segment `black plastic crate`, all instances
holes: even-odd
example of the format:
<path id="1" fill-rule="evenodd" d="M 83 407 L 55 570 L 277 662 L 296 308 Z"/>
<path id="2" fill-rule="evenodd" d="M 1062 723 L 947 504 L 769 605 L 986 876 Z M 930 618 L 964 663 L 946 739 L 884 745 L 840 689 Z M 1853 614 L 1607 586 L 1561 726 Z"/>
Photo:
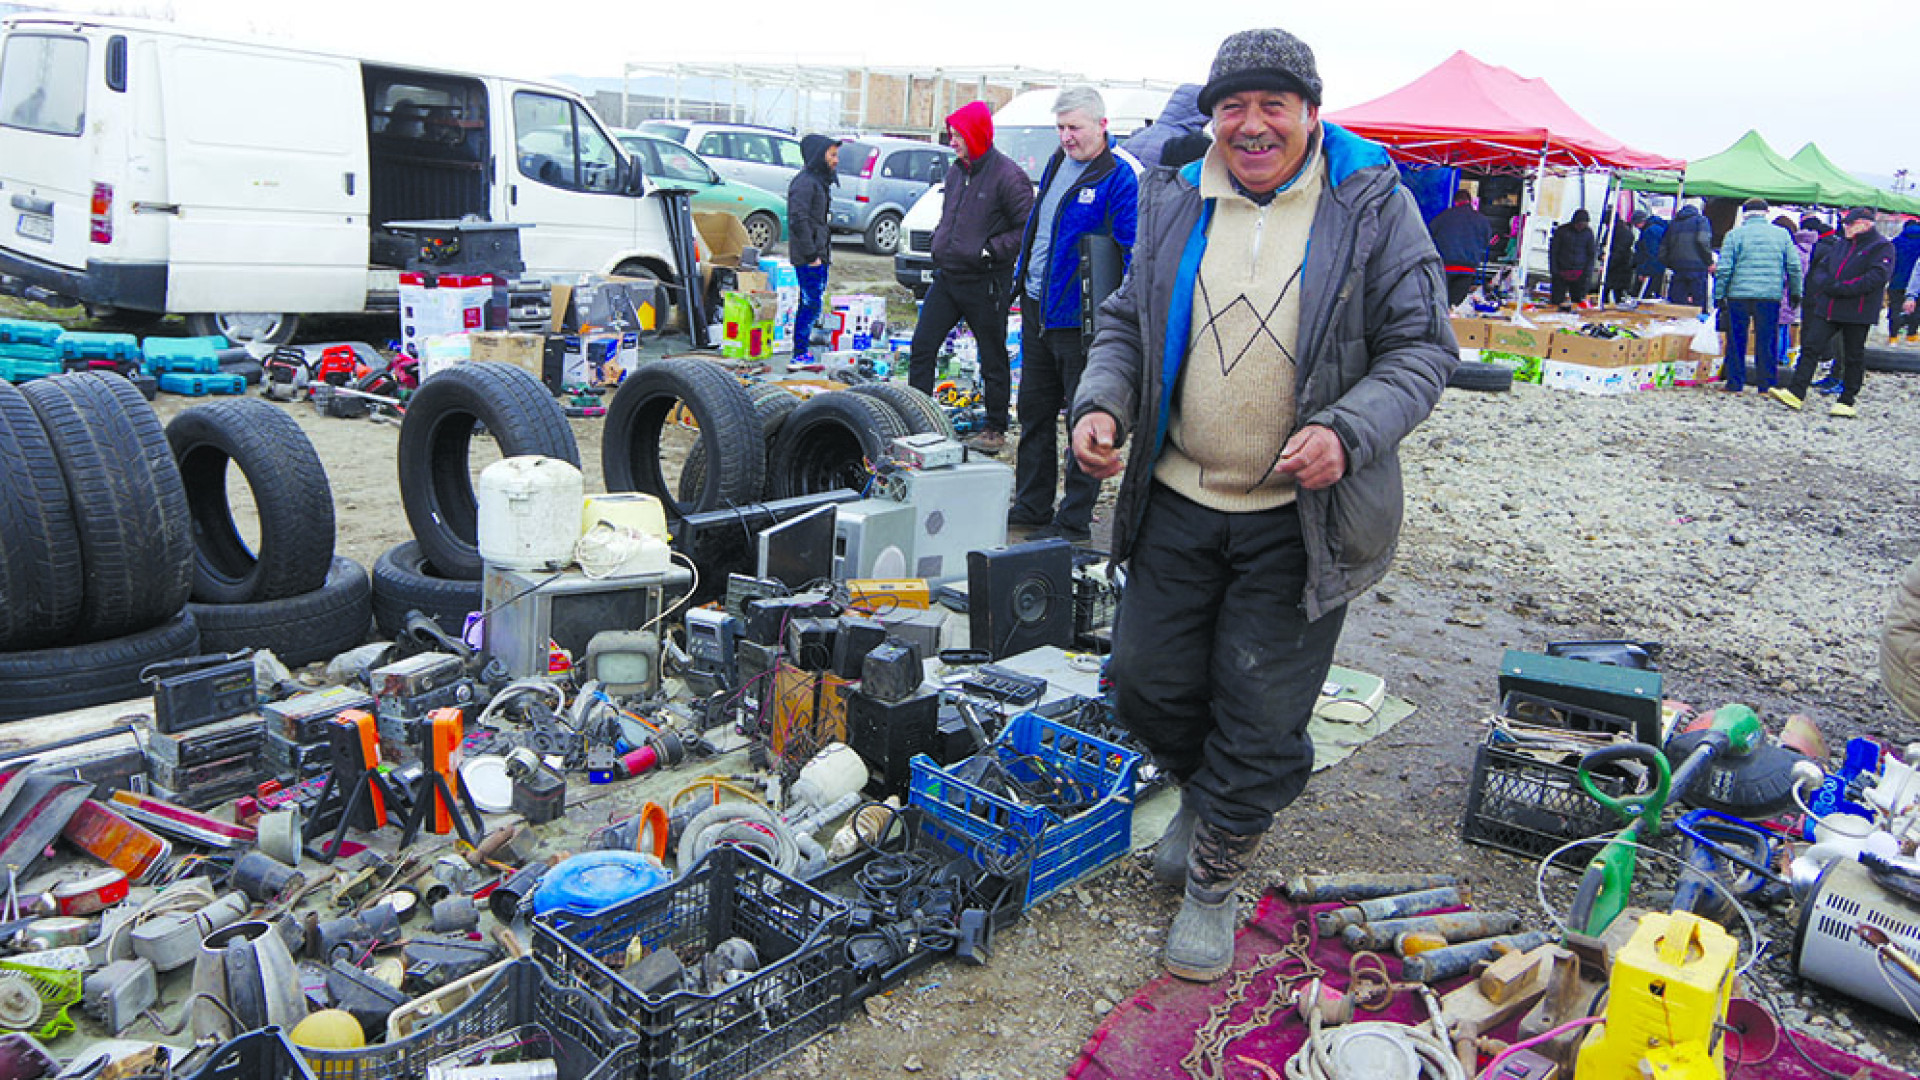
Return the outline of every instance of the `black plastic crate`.
<path id="1" fill-rule="evenodd" d="M 316 1080 L 297 1050 L 288 1042 L 278 1027 L 268 1027 L 243 1034 L 216 1048 L 200 1069 L 189 1076 L 186 1080 Z"/>
<path id="2" fill-rule="evenodd" d="M 1560 762 L 1547 761 L 1485 742 L 1477 750 L 1463 826 L 1463 837 L 1466 841 L 1538 859 L 1571 841 L 1619 832 L 1627 822 L 1592 798 L 1579 784 L 1577 773 L 1578 754 L 1569 754 Z M 1631 791 L 1634 785 L 1625 777 L 1595 773 L 1596 787 L 1616 799 Z M 1597 848 L 1586 845 L 1569 850 L 1555 862 L 1572 869 L 1590 860 Z"/>
<path id="3" fill-rule="evenodd" d="M 629 1070 L 631 1055 L 620 1052 L 630 1038 L 622 1034 L 604 1000 L 585 988 L 567 986 L 549 976 L 533 958 L 525 958 L 505 964 L 478 992 L 447 1015 L 401 1039 L 361 1049 L 337 1051 L 300 1049 L 312 1076 L 320 1080 L 416 1080 L 426 1075 L 429 1064 L 508 1033 L 517 1033 L 513 1041 L 527 1044 L 531 1056 L 552 1057 L 561 1080 L 629 1080 L 636 1075 Z M 308 1073 L 286 1073 L 287 1080 L 302 1080 Z M 254 1074 L 235 1073 L 232 1080 L 251 1079 Z M 202 1080 L 228 1080 L 224 1074 Z M 277 1080 L 281 1073 L 259 1074 Z"/>
<path id="4" fill-rule="evenodd" d="M 719 846 L 671 885 L 589 916 L 554 910 L 534 918 L 534 954 L 562 984 L 577 986 L 610 1001 L 616 1020 L 638 1040 L 636 1045 L 614 1056 L 609 1063 L 631 1080 L 726 1080 L 747 1076 L 798 1049 L 844 1019 L 851 1004 L 852 974 L 842 959 L 836 930 L 846 914 L 846 905 L 736 849 Z M 686 960 L 736 936 L 753 944 L 763 964 L 755 974 L 711 995 L 685 990 L 655 996 L 640 993 L 616 972 L 635 937 L 649 950 L 673 948 Z"/>

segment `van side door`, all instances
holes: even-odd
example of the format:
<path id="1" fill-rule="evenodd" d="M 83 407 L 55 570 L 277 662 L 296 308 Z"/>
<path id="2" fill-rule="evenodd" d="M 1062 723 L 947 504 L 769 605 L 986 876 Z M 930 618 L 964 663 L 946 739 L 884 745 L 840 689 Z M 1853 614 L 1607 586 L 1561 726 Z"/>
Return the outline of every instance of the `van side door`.
<path id="1" fill-rule="evenodd" d="M 162 39 L 161 63 L 169 205 L 173 217 L 169 239 L 168 309 L 177 312 L 319 312 L 363 310 L 367 293 L 369 183 L 364 97 L 359 66 L 352 60 L 249 45 L 168 36 Z"/>

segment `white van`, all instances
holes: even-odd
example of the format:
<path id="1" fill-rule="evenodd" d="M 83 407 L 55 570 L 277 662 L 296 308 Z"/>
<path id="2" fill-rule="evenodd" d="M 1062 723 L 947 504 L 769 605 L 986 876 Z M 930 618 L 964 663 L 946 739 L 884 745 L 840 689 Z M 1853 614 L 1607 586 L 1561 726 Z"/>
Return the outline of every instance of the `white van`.
<path id="1" fill-rule="evenodd" d="M 386 222 L 467 217 L 534 226 L 521 231 L 522 256 L 530 277 L 569 278 L 591 272 L 675 279 L 662 201 L 646 198 L 647 183 L 578 94 L 552 84 L 360 59 L 247 39 L 212 37 L 169 24 L 78 15 L 21 15 L 0 26 L 0 191 L 12 220 L 0 219 L 0 273 L 107 315 L 185 314 L 194 333 L 270 342 L 290 339 L 300 314 L 392 309 L 406 244 Z"/>
<path id="2" fill-rule="evenodd" d="M 1024 168 L 1036 185 L 1059 142 L 1053 107 L 1060 92 L 1059 88 L 1027 91 L 1014 97 L 994 113 L 994 146 Z M 933 278 L 932 233 L 938 224 L 944 200 L 944 183 L 932 187 L 914 203 L 900 224 L 901 239 L 895 258 L 895 279 L 919 298 L 924 298 Z M 1117 143 L 1157 120 L 1172 91 L 1137 87 L 1098 86 L 1108 117 L 1108 133 Z M 1125 158 L 1139 172 L 1140 164 L 1126 154 Z"/>

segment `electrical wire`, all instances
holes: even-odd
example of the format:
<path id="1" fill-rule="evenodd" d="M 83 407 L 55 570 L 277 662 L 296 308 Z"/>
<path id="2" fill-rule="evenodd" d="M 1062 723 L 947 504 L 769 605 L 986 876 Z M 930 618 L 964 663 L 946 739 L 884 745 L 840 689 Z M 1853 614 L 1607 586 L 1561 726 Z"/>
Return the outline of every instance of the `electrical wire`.
<path id="1" fill-rule="evenodd" d="M 1756 979 L 1751 983 L 1759 988 L 1772 1015 L 1781 1037 L 1807 1065 L 1833 1080 L 1849 1080 L 1850 1074 L 1844 1073 L 1831 1069 L 1816 1062 L 1807 1053 L 1785 1020 L 1783 1011 L 1764 980 Z"/>
<path id="2" fill-rule="evenodd" d="M 1572 933 L 1572 929 L 1558 911 L 1547 900 L 1545 882 L 1546 872 L 1562 854 L 1579 847 L 1612 844 L 1630 846 L 1638 853 L 1653 854 L 1678 867 L 1683 876 L 1690 875 L 1704 880 L 1729 903 L 1739 915 L 1746 929 L 1750 952 L 1746 962 L 1737 968 L 1735 974 L 1744 976 L 1765 952 L 1766 940 L 1762 938 L 1755 920 L 1742 902 L 1715 876 L 1692 866 L 1680 858 L 1657 848 L 1612 836 L 1603 835 L 1569 841 L 1539 860 L 1535 875 L 1536 897 L 1541 909 L 1563 934 Z"/>
<path id="3" fill-rule="evenodd" d="M 1477 1076 L 1481 1078 L 1494 1077 L 1496 1069 L 1503 1061 L 1520 1052 L 1553 1040 L 1572 1031 L 1604 1022 L 1604 1016 L 1589 1016 L 1568 1022 L 1541 1034 L 1510 1045 L 1498 1053 Z"/>

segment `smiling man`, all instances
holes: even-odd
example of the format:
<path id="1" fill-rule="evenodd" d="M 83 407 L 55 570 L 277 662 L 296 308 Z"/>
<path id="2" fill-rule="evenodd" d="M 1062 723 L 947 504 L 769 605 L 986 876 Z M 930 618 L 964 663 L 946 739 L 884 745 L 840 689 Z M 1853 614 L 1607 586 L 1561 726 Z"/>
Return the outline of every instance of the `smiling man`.
<path id="1" fill-rule="evenodd" d="M 1181 808 L 1154 855 L 1154 875 L 1185 890 L 1164 950 L 1167 970 L 1184 979 L 1213 981 L 1232 967 L 1237 887 L 1275 815 L 1303 792 L 1314 762 L 1306 725 L 1328 672 L 1348 602 L 1385 575 L 1403 517 L 1398 443 L 1431 412 L 1459 355 L 1447 320 L 1441 263 L 1413 200 L 1383 148 L 1318 120 L 1322 86 L 1310 48 L 1289 33 L 1268 28 L 1235 34 L 1222 45 L 1198 104 L 1212 116 L 1216 143 L 1205 158 L 1177 171 L 1158 169 L 1142 184 L 1136 245 L 1126 280 L 1105 304 L 1073 408 L 1073 448 L 1082 468 L 1098 479 L 1123 473 L 1115 509 L 1112 554 L 1128 566 L 1110 664 L 1117 714 L 1182 788 Z"/>

